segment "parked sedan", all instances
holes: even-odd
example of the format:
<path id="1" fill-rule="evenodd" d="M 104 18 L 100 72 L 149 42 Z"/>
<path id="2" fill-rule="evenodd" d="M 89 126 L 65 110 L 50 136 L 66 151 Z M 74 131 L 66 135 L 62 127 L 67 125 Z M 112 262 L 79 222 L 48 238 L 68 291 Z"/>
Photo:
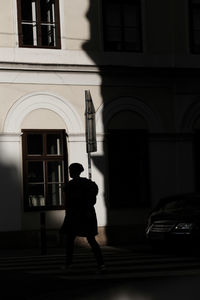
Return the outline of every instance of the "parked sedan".
<path id="1" fill-rule="evenodd" d="M 148 219 L 148 224 L 146 230 L 146 236 L 149 241 L 155 243 L 159 245 L 164 244 L 165 241 L 169 245 L 175 245 L 175 243 L 186 242 L 189 246 L 188 242 L 198 244 L 200 240 L 200 194 L 185 194 L 183 195 L 179 195 L 173 196 L 166 198 L 161 199 L 155 208 L 151 213 Z"/>

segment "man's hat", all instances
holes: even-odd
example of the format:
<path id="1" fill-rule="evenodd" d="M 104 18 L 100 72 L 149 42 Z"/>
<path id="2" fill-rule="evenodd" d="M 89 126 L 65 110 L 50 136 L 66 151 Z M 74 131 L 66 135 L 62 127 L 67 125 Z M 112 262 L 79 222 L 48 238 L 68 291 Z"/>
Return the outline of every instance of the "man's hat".
<path id="1" fill-rule="evenodd" d="M 71 172 L 80 173 L 84 171 L 84 170 L 83 166 L 79 163 L 72 163 L 69 167 L 69 169 Z"/>

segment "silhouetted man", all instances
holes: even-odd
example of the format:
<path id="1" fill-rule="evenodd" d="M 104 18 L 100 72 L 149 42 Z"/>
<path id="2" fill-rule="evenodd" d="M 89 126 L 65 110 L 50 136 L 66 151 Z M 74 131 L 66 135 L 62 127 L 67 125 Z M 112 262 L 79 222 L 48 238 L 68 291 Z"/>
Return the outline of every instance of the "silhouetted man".
<path id="1" fill-rule="evenodd" d="M 66 235 L 66 268 L 68 269 L 72 263 L 74 247 L 74 241 L 76 236 L 86 237 L 92 249 L 96 259 L 98 267 L 99 272 L 106 270 L 105 269 L 104 263 L 100 247 L 95 238 L 98 233 L 97 228 L 97 222 L 96 213 L 94 207 L 96 202 L 96 198 L 98 191 L 98 187 L 96 183 L 86 178 L 80 177 L 80 175 L 84 170 L 83 166 L 78 163 L 74 163 L 69 166 L 70 177 L 73 179 L 68 182 L 66 189 L 66 213 L 65 220 L 63 225 L 62 230 Z"/>

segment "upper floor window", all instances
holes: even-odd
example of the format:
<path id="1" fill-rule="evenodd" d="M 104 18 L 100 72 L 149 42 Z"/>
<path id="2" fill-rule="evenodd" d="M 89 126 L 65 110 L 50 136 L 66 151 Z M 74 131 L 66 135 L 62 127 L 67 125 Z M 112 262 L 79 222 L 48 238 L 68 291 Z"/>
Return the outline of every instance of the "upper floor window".
<path id="1" fill-rule="evenodd" d="M 103 3 L 104 32 L 104 49 L 107 51 L 123 51 L 142 52 L 142 43 L 141 20 L 141 13 L 140 0 L 104 0 Z"/>
<path id="2" fill-rule="evenodd" d="M 191 0 L 190 3 L 190 41 L 191 51 L 194 53 L 199 53 L 200 55 L 200 0 Z"/>
<path id="3" fill-rule="evenodd" d="M 60 31 L 59 8 L 59 0 L 17 0 L 18 10 L 18 20 L 19 42 L 19 47 L 29 47 L 52 48 L 61 48 L 60 37 Z"/>

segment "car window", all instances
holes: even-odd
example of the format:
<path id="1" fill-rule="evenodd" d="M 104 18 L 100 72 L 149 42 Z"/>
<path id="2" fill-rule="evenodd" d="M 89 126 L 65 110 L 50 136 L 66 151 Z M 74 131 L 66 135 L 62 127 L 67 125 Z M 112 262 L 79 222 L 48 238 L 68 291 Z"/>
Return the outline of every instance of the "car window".
<path id="1" fill-rule="evenodd" d="M 166 204 L 165 205 L 163 208 L 163 210 L 170 210 L 179 209 L 183 208 L 184 202 L 181 200 L 177 201 L 172 201 Z"/>
<path id="2" fill-rule="evenodd" d="M 200 209 L 200 199 L 181 199 L 177 200 L 171 201 L 165 204 L 161 209 L 166 211 L 167 210 L 171 210 L 188 209 Z"/>

